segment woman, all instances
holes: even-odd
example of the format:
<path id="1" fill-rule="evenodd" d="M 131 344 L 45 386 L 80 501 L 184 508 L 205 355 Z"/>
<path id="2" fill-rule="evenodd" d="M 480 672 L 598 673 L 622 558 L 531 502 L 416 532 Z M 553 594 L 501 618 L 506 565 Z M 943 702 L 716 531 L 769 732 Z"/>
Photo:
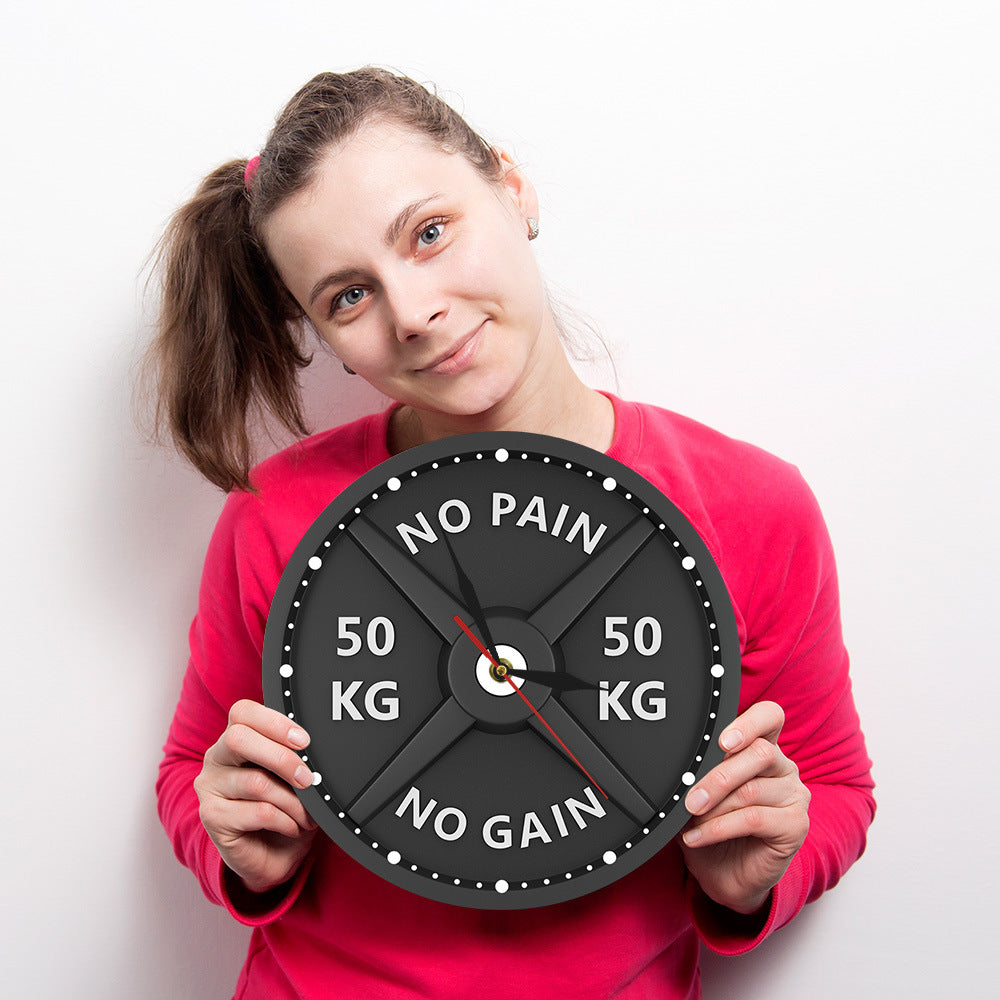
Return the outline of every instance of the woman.
<path id="1" fill-rule="evenodd" d="M 765 453 L 659 408 L 630 403 L 585 387 L 568 363 L 529 242 L 538 234 L 538 198 L 522 171 L 419 85 L 379 70 L 319 75 L 284 110 L 258 160 L 228 163 L 209 176 L 166 234 L 164 295 L 158 351 L 164 405 L 177 442 L 203 473 L 231 493 L 209 548 L 187 675 L 158 779 L 160 813 L 180 859 L 196 872 L 207 895 L 255 930 L 237 997 L 330 996 L 698 996 L 697 941 L 731 954 L 751 948 L 833 883 L 860 853 L 874 808 L 867 755 L 850 694 L 831 547 L 816 503 L 795 470 Z M 267 613 L 280 572 L 305 529 L 339 491 L 391 453 L 450 435 L 489 429 L 552 434 L 608 453 L 651 479 L 685 512 L 715 555 L 736 608 L 742 655 L 741 714 L 720 736 L 726 759 L 689 790 L 685 803 L 693 817 L 681 836 L 633 874 L 574 902 L 528 911 L 477 912 L 436 903 L 395 888 L 356 864 L 320 834 L 293 791 L 313 781 L 300 756 L 309 735 L 261 703 L 260 654 Z M 349 370 L 394 400 L 389 409 L 305 440 L 250 471 L 247 418 L 258 405 L 269 408 L 288 428 L 303 433 L 294 375 L 305 359 L 293 332 L 311 326 Z"/>

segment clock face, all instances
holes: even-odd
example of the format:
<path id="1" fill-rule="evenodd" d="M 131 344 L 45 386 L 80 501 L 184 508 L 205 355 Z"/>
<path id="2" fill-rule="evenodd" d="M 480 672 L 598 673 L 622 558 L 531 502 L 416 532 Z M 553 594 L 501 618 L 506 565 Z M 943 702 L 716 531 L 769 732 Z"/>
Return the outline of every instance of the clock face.
<path id="1" fill-rule="evenodd" d="M 314 772 L 314 786 L 299 793 L 309 813 L 339 846 L 376 874 L 408 890 L 443 902 L 485 909 L 527 908 L 564 901 L 603 887 L 642 864 L 674 837 L 689 817 L 682 802 L 688 787 L 723 757 L 716 736 L 737 713 L 740 662 L 737 631 L 725 584 L 704 543 L 680 511 L 647 480 L 604 454 L 557 438 L 516 432 L 450 437 L 400 453 L 364 475 L 332 502 L 303 537 L 280 580 L 267 623 L 263 661 L 264 701 L 303 725 L 313 740 L 303 758 Z"/>

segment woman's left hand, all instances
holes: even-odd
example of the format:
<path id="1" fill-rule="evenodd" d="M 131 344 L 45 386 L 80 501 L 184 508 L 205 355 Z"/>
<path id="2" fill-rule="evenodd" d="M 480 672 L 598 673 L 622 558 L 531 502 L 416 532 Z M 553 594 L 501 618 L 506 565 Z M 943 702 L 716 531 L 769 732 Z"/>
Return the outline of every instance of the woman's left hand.
<path id="1" fill-rule="evenodd" d="M 808 806 L 811 794 L 799 778 L 798 768 L 776 745 L 784 720 L 784 711 L 775 702 L 760 702 L 752 706 L 721 733 L 720 744 L 728 756 L 688 791 L 684 804 L 694 816 L 685 827 L 679 844 L 688 870 L 711 900 L 741 914 L 751 914 L 761 909 L 803 842 L 809 829 Z"/>

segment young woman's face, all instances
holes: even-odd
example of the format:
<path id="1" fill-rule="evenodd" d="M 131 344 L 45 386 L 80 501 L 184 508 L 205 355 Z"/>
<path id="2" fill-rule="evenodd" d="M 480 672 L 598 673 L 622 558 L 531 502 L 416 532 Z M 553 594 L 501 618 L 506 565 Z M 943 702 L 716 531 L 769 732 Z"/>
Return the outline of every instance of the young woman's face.
<path id="1" fill-rule="evenodd" d="M 421 409 L 457 415 L 481 414 L 514 393 L 537 364 L 539 338 L 553 333 L 535 257 L 528 244 L 526 218 L 537 215 L 536 194 L 520 172 L 511 166 L 502 185 L 489 184 L 463 156 L 446 153 L 421 134 L 386 123 L 371 124 L 326 155 L 314 183 L 279 207 L 267 222 L 264 240 L 282 279 L 325 340 L 346 365 L 387 396 Z"/>

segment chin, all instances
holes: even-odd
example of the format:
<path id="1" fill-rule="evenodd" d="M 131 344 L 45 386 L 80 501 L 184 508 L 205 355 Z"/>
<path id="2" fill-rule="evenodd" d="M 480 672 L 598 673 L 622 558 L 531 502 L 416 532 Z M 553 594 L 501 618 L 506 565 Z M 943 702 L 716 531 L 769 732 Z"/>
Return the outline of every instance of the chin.
<path id="1" fill-rule="evenodd" d="M 393 395 L 396 399 L 418 410 L 424 410 L 457 417 L 476 417 L 486 414 L 511 396 L 516 388 L 515 380 L 495 372 L 486 377 L 475 377 L 475 373 L 469 372 L 470 378 L 459 377 L 441 386 L 440 391 L 432 395 L 426 391 Z"/>

